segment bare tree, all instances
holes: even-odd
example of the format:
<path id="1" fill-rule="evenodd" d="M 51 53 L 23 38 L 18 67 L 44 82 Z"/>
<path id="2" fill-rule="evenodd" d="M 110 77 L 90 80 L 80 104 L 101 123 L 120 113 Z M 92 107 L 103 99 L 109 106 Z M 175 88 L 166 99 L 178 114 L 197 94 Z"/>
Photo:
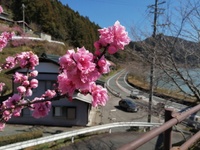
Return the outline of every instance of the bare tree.
<path id="1" fill-rule="evenodd" d="M 200 73 L 200 23 L 200 2 L 197 0 L 186 0 L 178 2 L 180 4 L 173 8 L 173 13 L 170 14 L 170 17 L 166 15 L 167 24 L 165 27 L 165 35 L 160 31 L 154 38 L 150 36 L 144 40 L 140 40 L 138 35 L 135 29 L 133 33 L 138 41 L 134 42 L 132 47 L 135 51 L 134 53 L 138 56 L 143 63 L 151 65 L 151 59 L 153 55 L 156 60 L 155 64 L 156 68 L 155 75 L 154 86 L 170 89 L 185 96 L 183 98 L 189 98 L 193 100 L 198 103 L 200 100 L 200 79 L 199 81 Z M 141 31 L 139 35 L 143 34 L 143 36 L 147 36 L 146 32 L 145 34 Z"/>

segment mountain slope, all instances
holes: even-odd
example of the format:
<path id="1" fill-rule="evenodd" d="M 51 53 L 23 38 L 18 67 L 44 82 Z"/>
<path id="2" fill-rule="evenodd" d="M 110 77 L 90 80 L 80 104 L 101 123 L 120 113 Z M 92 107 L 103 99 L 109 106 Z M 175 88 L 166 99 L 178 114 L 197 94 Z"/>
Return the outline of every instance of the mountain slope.
<path id="1" fill-rule="evenodd" d="M 98 39 L 98 31 L 96 30 L 100 28 L 100 26 L 90 21 L 88 17 L 81 16 L 79 13 L 73 10 L 67 5 L 64 6 L 60 1 L 56 0 L 19 0 L 0 0 L 0 4 L 3 5 L 4 9 L 9 12 L 12 12 L 12 19 L 16 21 L 22 20 L 23 14 L 22 4 L 26 5 L 24 10 L 25 18 L 25 22 L 28 23 L 31 28 L 36 32 L 44 32 L 51 35 L 54 40 L 59 40 L 67 43 L 71 46 L 76 47 L 80 47 L 85 46 L 89 50 L 93 51 L 94 50 L 93 46 L 93 42 Z"/>

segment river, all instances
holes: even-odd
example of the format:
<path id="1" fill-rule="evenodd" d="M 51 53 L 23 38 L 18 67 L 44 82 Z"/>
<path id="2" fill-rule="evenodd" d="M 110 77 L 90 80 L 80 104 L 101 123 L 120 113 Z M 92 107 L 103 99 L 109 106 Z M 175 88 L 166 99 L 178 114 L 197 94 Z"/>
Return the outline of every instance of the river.
<path id="1" fill-rule="evenodd" d="M 178 88 L 176 84 L 171 80 L 170 79 L 167 75 L 163 73 L 158 73 L 158 71 L 155 75 L 154 86 L 156 86 L 165 89 L 173 90 L 178 90 Z M 186 81 L 193 83 L 199 90 L 200 88 L 200 68 L 196 68 L 198 69 L 188 69 L 190 70 L 181 69 L 179 70 L 183 75 Z M 171 74 L 171 75 L 176 82 L 185 92 L 190 93 L 191 93 L 191 91 L 188 87 L 183 81 L 177 74 Z"/>

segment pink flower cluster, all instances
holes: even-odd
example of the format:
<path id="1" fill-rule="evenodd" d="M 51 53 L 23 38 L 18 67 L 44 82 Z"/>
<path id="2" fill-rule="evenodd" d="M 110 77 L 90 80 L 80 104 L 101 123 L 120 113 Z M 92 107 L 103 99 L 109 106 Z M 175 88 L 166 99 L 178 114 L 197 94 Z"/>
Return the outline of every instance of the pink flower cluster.
<path id="1" fill-rule="evenodd" d="M 93 106 L 104 105 L 108 99 L 107 90 L 101 87 L 96 85 L 95 82 L 100 76 L 102 74 L 108 73 L 111 70 L 109 69 L 110 63 L 104 58 L 105 49 L 108 49 L 108 53 L 112 54 L 116 53 L 119 49 L 123 50 L 125 45 L 127 45 L 130 41 L 130 39 L 127 32 L 125 32 L 125 27 L 121 26 L 119 20 L 111 27 L 98 30 L 100 34 L 100 40 L 96 41 L 94 45 L 96 49 L 95 56 L 83 47 L 81 48 L 77 48 L 77 53 L 73 50 L 68 50 L 66 54 L 60 58 L 59 62 L 61 67 L 62 72 L 58 75 L 58 88 L 62 94 L 68 94 L 69 97 L 72 97 L 75 90 L 78 90 L 83 93 L 91 93 L 93 99 L 92 104 Z"/>
<path id="2" fill-rule="evenodd" d="M 1 52 L 3 48 L 7 45 L 8 41 L 12 38 L 13 34 L 14 33 L 4 32 L 0 35 L 0 52 Z"/>
<path id="3" fill-rule="evenodd" d="M 63 70 L 61 74 L 58 77 L 58 87 L 61 92 L 61 93 L 66 94 L 70 97 L 72 97 L 75 90 L 78 89 L 82 92 L 88 91 L 90 94 L 93 90 L 91 85 L 99 78 L 102 73 L 108 73 L 109 69 L 109 64 L 105 59 L 103 56 L 97 65 L 95 62 L 94 57 L 92 53 L 91 53 L 83 47 L 82 48 L 78 48 L 76 53 L 74 50 L 68 50 L 66 54 L 60 58 L 59 62 L 62 70 Z"/>
<path id="4" fill-rule="evenodd" d="M 100 34 L 100 39 L 94 43 L 94 45 L 96 49 L 96 54 L 101 54 L 100 49 L 104 47 L 108 47 L 108 52 L 109 54 L 113 54 L 117 52 L 119 49 L 123 50 L 125 45 L 129 44 L 130 40 L 129 36 L 128 38 L 128 34 L 125 30 L 125 27 L 121 25 L 119 21 L 116 21 L 114 25 L 108 28 L 100 29 L 98 30 Z"/>
<path id="5" fill-rule="evenodd" d="M 27 68 L 32 70 L 35 69 L 35 65 L 36 67 L 39 63 L 39 59 L 38 56 L 31 51 L 29 52 L 23 52 L 19 54 L 18 54 L 15 56 L 14 57 L 10 56 L 6 58 L 6 61 L 3 65 L 2 63 L 1 70 L 4 69 L 11 69 L 11 68 L 15 67 L 16 64 L 20 64 L 18 65 L 22 68 Z"/>
<path id="6" fill-rule="evenodd" d="M 4 126 L 5 126 L 5 122 L 9 120 L 12 116 L 20 116 L 21 111 L 23 108 L 23 106 L 16 107 L 16 105 L 23 104 L 27 101 L 23 100 L 19 94 L 14 94 L 13 96 L 8 98 L 7 100 L 3 102 L 1 106 L 1 110 L 6 110 L 2 112 L 2 120 L 0 124 L 0 131 L 3 130 Z"/>
<path id="7" fill-rule="evenodd" d="M 49 101 L 46 101 L 38 103 L 34 103 L 31 105 L 31 109 L 33 110 L 32 116 L 36 118 L 46 117 L 45 116 L 47 115 L 51 108 L 51 102 Z M 37 97 L 31 102 L 38 101 L 44 100 L 44 98 L 40 98 Z"/>
<path id="8" fill-rule="evenodd" d="M 93 98 L 92 105 L 92 106 L 97 107 L 99 105 L 105 106 L 106 102 L 108 101 L 108 97 L 107 90 L 101 86 L 100 85 L 92 84 L 91 93 Z"/>
<path id="9" fill-rule="evenodd" d="M 32 89 L 34 89 L 38 87 L 38 80 L 36 79 L 31 79 L 29 82 L 28 77 L 29 76 L 16 72 L 14 76 L 14 82 L 20 85 L 20 86 L 17 87 L 17 90 L 20 95 L 25 96 L 31 96 L 32 94 Z M 38 73 L 37 71 L 34 71 L 30 73 L 31 78 L 32 77 L 35 77 Z"/>
<path id="10" fill-rule="evenodd" d="M 5 87 L 5 83 L 0 82 L 0 92 L 4 91 L 3 90 L 4 85 Z"/>
<path id="11" fill-rule="evenodd" d="M 0 6 L 0 15 L 3 11 L 3 9 L 1 5 Z"/>
<path id="12" fill-rule="evenodd" d="M 22 52 L 22 53 L 17 55 L 16 57 L 18 62 L 19 62 L 21 68 L 35 69 L 35 66 L 39 64 L 39 61 L 38 56 L 31 51 L 29 52 Z"/>
<path id="13" fill-rule="evenodd" d="M 51 102 L 49 101 L 43 101 L 41 100 L 49 99 L 50 99 L 54 97 L 55 97 L 56 93 L 54 90 L 48 90 L 39 98 L 37 97 L 32 100 L 33 104 L 31 106 L 31 110 L 33 111 L 32 116 L 36 118 L 46 117 L 45 116 L 47 115 L 51 108 Z M 42 101 L 42 102 L 39 102 L 41 101 Z M 34 103 L 35 102 L 37 103 Z"/>

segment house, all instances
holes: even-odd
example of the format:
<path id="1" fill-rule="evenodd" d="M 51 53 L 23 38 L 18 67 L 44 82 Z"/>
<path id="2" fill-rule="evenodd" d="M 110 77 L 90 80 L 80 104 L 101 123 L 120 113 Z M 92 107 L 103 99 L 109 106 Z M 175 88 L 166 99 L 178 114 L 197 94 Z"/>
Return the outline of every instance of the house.
<path id="1" fill-rule="evenodd" d="M 4 24 L 13 25 L 14 23 L 14 22 L 11 18 L 10 20 L 10 15 L 7 13 L 3 12 L 1 13 L 0 14 L 0 24 Z"/>
<path id="2" fill-rule="evenodd" d="M 12 119 L 10 119 L 8 123 L 22 124 L 39 125 L 43 125 L 64 126 L 86 126 L 89 122 L 90 114 L 91 108 L 92 110 L 91 102 L 92 98 L 89 94 L 85 96 L 79 93 L 75 93 L 71 102 L 67 98 L 63 98 L 57 101 L 53 101 L 52 104 L 52 108 L 47 117 L 36 119 L 32 117 L 31 112 L 28 108 L 23 109 L 20 117 L 12 117 Z M 33 90 L 33 94 L 30 98 L 30 99 L 37 96 L 40 97 L 47 89 L 51 89 L 53 88 L 53 84 L 56 82 L 59 68 L 58 59 L 60 57 L 53 55 L 48 55 L 44 53 L 43 53 L 40 58 L 39 60 L 40 62 L 38 66 L 36 66 L 36 70 L 38 70 L 38 74 L 37 78 L 39 81 L 39 87 Z M 6 72 L 9 74 L 16 72 L 16 71 L 22 73 L 26 73 L 26 69 L 16 68 Z M 16 89 L 17 85 L 13 84 L 13 93 L 17 92 Z"/>

